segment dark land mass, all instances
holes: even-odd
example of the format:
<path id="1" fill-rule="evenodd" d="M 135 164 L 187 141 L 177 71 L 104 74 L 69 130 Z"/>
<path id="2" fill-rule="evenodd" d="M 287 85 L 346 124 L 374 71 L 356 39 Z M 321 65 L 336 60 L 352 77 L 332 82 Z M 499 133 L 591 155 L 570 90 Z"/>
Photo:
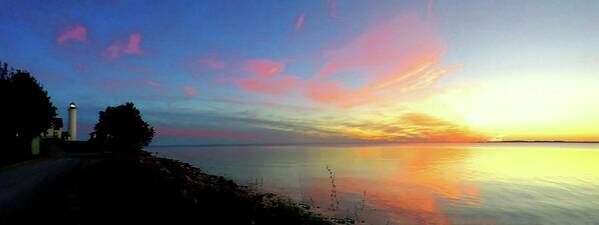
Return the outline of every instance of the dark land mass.
<path id="1" fill-rule="evenodd" d="M 489 141 L 484 143 L 599 143 L 599 141 L 572 141 L 554 140 L 507 140 L 503 141 Z"/>
<path id="2" fill-rule="evenodd" d="M 153 156 L 148 153 L 143 152 L 135 155 L 116 155 L 112 154 L 81 157 L 74 157 L 78 160 L 69 160 L 69 172 L 38 182 L 39 186 L 33 189 L 28 198 L 17 199 L 8 205 L 0 205 L 0 224 L 26 224 L 43 222 L 49 224 L 188 224 L 332 224 L 329 221 L 308 211 L 309 206 L 297 204 L 290 200 L 273 194 L 257 192 L 219 176 L 208 175 L 200 170 L 182 162 Z"/>

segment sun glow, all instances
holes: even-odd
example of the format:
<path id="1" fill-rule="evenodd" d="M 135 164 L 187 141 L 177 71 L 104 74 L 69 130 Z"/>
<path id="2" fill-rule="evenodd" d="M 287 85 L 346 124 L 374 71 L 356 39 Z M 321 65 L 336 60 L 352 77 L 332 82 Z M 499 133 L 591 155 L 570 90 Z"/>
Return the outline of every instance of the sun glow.
<path id="1" fill-rule="evenodd" d="M 599 118 L 595 116 L 599 111 L 599 105 L 591 104 L 599 98 L 599 87 L 597 80 L 593 78 L 581 79 L 575 81 L 562 78 L 545 77 L 545 79 L 533 79 L 526 81 L 514 78 L 494 80 L 469 86 L 449 87 L 444 90 L 438 95 L 434 95 L 423 101 L 412 103 L 413 107 L 437 117 L 462 124 L 477 132 L 484 134 L 492 138 L 502 137 L 507 140 L 521 139 L 530 140 L 596 140 L 596 137 L 590 136 L 599 125 Z"/>

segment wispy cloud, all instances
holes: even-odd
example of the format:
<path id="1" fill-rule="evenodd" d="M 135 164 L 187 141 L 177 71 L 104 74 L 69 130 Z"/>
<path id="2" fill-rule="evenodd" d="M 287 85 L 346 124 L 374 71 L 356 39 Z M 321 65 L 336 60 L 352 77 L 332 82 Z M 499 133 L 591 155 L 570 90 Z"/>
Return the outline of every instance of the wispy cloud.
<path id="1" fill-rule="evenodd" d="M 57 38 L 56 40 L 58 44 L 65 44 L 68 42 L 86 42 L 87 40 L 87 28 L 81 25 L 75 25 L 77 26 L 66 27 L 62 32 Z"/>
<path id="2" fill-rule="evenodd" d="M 285 68 L 285 64 L 284 63 L 268 59 L 250 59 L 245 63 L 245 67 L 244 67 L 246 71 L 250 72 L 262 77 L 268 77 L 277 74 L 281 73 Z"/>
<path id="3" fill-rule="evenodd" d="M 373 98 L 367 93 L 362 93 L 348 88 L 342 87 L 341 82 L 337 81 L 328 81 L 324 82 L 320 81 L 313 81 L 305 84 L 304 88 L 304 94 L 310 99 L 316 102 L 321 103 L 337 105 L 345 107 L 353 106 L 359 103 L 367 102 Z"/>
<path id="4" fill-rule="evenodd" d="M 190 87 L 184 87 L 182 90 L 186 95 L 191 96 L 196 96 L 198 91 L 197 90 L 196 88 Z"/>
<path id="5" fill-rule="evenodd" d="M 200 66 L 200 67 L 214 70 L 219 69 L 223 69 L 225 66 L 225 62 L 217 58 L 217 54 L 213 53 L 197 58 L 191 64 L 192 67 L 196 67 Z"/>
<path id="6" fill-rule="evenodd" d="M 161 136 L 179 136 L 204 138 L 217 138 L 242 139 L 247 139 L 256 138 L 257 136 L 256 134 L 252 133 L 230 131 L 196 130 L 186 130 L 164 129 L 156 129 L 156 135 Z"/>
<path id="7" fill-rule="evenodd" d="M 155 81 L 149 80 L 141 80 L 140 83 L 141 84 L 144 86 L 153 88 L 157 89 L 161 89 L 164 88 L 164 85 L 161 83 Z"/>
<path id="8" fill-rule="evenodd" d="M 323 51 L 322 58 L 324 64 L 321 70 L 308 79 L 283 74 L 287 65 L 277 60 L 267 59 L 251 59 L 246 61 L 244 65 L 244 71 L 250 72 L 250 76 L 233 79 L 236 84 L 246 91 L 280 97 L 290 96 L 290 93 L 298 93 L 315 103 L 335 106 L 339 108 L 349 108 L 377 102 L 396 97 L 402 93 L 412 92 L 428 87 L 448 73 L 461 69 L 461 66 L 440 66 L 439 62 L 446 49 L 445 43 L 440 35 L 427 22 L 420 20 L 416 14 L 403 14 L 368 29 L 363 33 L 345 43 L 341 43 L 337 47 Z M 347 80 L 347 75 L 359 70 L 361 85 L 349 84 L 355 77 Z"/>
<path id="9" fill-rule="evenodd" d="M 142 38 L 142 35 L 138 33 L 137 34 L 133 34 L 129 36 L 129 41 L 126 48 L 124 49 L 124 53 L 134 55 L 141 55 L 143 52 L 140 47 L 140 43 Z"/>
<path id="10" fill-rule="evenodd" d="M 329 10 L 330 16 L 334 18 L 337 18 L 337 9 L 336 0 L 326 0 L 326 3 Z"/>
<path id="11" fill-rule="evenodd" d="M 305 18 L 305 13 L 302 13 L 296 18 L 294 28 L 295 32 L 296 32 L 300 31 L 303 26 Z"/>
<path id="12" fill-rule="evenodd" d="M 136 33 L 129 35 L 127 41 L 121 40 L 113 42 L 106 50 L 106 55 L 111 58 L 117 58 L 123 55 L 141 55 L 145 52 L 141 48 L 141 42 L 143 35 L 139 33 Z"/>
<path id="13" fill-rule="evenodd" d="M 283 96 L 287 96 L 297 88 L 300 84 L 299 78 L 295 76 L 281 74 L 285 68 L 285 64 L 278 61 L 267 59 L 250 59 L 245 62 L 244 67 L 244 71 L 249 72 L 247 76 L 239 78 L 232 78 L 233 82 L 237 84 L 242 89 L 252 93 L 263 94 L 280 97 Z"/>
<path id="14" fill-rule="evenodd" d="M 373 69 L 375 67 L 383 71 L 390 71 L 399 69 L 409 67 L 425 58 L 432 60 L 438 59 L 445 50 L 441 37 L 427 24 L 419 20 L 415 14 L 408 14 L 399 16 L 384 23 L 376 26 L 341 47 L 325 51 L 325 59 L 328 59 L 325 68 L 319 73 L 317 78 L 320 79 L 336 73 L 359 68 Z"/>
<path id="15" fill-rule="evenodd" d="M 372 28 L 363 34 L 338 48 L 324 51 L 325 66 L 312 80 L 307 87 L 306 93 L 308 97 L 316 102 L 332 104 L 342 107 L 350 107 L 370 102 L 382 97 L 379 92 L 386 89 L 394 89 L 399 91 L 412 90 L 425 87 L 452 70 L 441 68 L 437 66 L 446 48 L 440 35 L 428 24 L 419 20 L 415 14 L 406 14 L 387 21 Z M 358 71 L 363 71 L 365 84 L 360 87 L 349 88 L 342 80 L 347 71 Z"/>
<path id="16" fill-rule="evenodd" d="M 439 119 L 424 113 L 406 112 L 396 116 L 392 116 L 380 118 L 376 120 L 364 120 L 343 124 L 341 130 L 346 132 L 353 136 L 367 140 L 378 141 L 392 141 L 415 142 L 462 142 L 483 141 L 487 138 L 470 130 L 466 127 L 444 120 Z"/>
<path id="17" fill-rule="evenodd" d="M 432 17 L 433 13 L 433 0 L 428 0 L 427 3 L 427 16 L 428 18 Z"/>
<path id="18" fill-rule="evenodd" d="M 290 94 L 299 84 L 299 79 L 294 76 L 287 76 L 279 75 L 277 76 L 264 78 L 264 77 L 255 76 L 247 78 L 240 79 L 235 82 L 242 88 L 247 91 L 255 93 L 272 95 L 273 96 L 286 96 Z"/>
<path id="19" fill-rule="evenodd" d="M 256 113 L 250 113 L 247 111 L 236 111 L 226 112 L 210 109 L 206 110 L 202 109 L 176 108 L 171 107 L 169 112 L 162 110 L 157 111 L 147 110 L 143 113 L 156 121 L 165 118 L 177 117 L 179 121 L 188 121 L 183 124 L 169 123 L 156 126 L 168 130 L 207 130 L 235 130 L 242 127 L 245 133 L 247 128 L 251 128 L 254 131 L 260 131 L 259 134 L 285 134 L 292 138 L 290 140 L 297 139 L 296 141 L 307 137 L 314 138 L 324 138 L 334 140 L 339 137 L 338 132 L 332 130 L 328 127 L 320 125 L 321 121 L 316 121 L 294 118 L 282 115 L 276 115 L 272 111 L 266 114 Z M 220 102 L 238 102 L 241 104 L 252 103 L 254 102 L 243 102 L 246 100 L 222 99 L 214 99 Z M 269 141 L 265 139 L 262 141 Z"/>
<path id="20" fill-rule="evenodd" d="M 246 99 L 224 98 L 219 98 L 221 101 L 234 104 L 245 105 L 259 107 L 265 107 L 275 109 L 279 109 L 291 111 L 323 111 L 323 109 L 315 107 L 313 107 L 302 105 L 287 104 L 278 102 L 268 101 L 250 100 Z"/>
<path id="21" fill-rule="evenodd" d="M 168 88 L 162 83 L 157 81 L 149 80 L 123 80 L 107 79 L 109 80 L 104 80 L 99 83 L 100 88 L 113 91 L 125 90 L 129 90 L 132 88 L 138 88 L 154 90 L 160 91 L 164 91 Z"/>

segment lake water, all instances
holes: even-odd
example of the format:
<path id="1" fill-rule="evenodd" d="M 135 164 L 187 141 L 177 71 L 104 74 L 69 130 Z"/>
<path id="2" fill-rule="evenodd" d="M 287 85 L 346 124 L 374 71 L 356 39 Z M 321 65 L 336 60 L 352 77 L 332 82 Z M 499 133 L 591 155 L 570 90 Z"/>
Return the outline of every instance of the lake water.
<path id="1" fill-rule="evenodd" d="M 499 144 L 410 144 L 388 145 L 260 146 L 202 147 L 153 147 L 146 149 L 163 156 L 188 162 L 209 173 L 226 176 L 242 184 L 248 184 L 260 189 L 285 195 L 313 206 L 323 213 L 340 217 L 350 217 L 369 224 L 599 224 L 599 144 L 543 144 L 523 143 L 515 144 L 503 143 Z"/>

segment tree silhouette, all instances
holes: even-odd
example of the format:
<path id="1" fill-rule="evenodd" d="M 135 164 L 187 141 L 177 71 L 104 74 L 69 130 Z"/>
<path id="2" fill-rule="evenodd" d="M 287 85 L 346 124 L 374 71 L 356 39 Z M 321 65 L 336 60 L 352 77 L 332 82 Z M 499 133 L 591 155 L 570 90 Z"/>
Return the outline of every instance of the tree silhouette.
<path id="1" fill-rule="evenodd" d="M 34 77 L 27 71 L 9 69 L 5 62 L 0 68 L 0 103 L 3 107 L 0 111 L 0 139 L 7 148 L 2 153 L 4 161 L 18 160 L 28 156 L 30 153 L 30 144 L 32 139 L 39 136 L 51 126 L 52 120 L 56 115 L 56 108 L 52 103 L 47 93 Z"/>
<path id="2" fill-rule="evenodd" d="M 12 91 L 12 87 L 10 77 L 10 70 L 5 62 L 0 69 L 0 104 L 4 107 L 0 112 L 0 124 L 2 124 L 0 127 L 0 139 L 4 144 L 8 144 L 8 146 L 13 147 L 10 145 L 16 137 L 16 129 L 14 128 L 15 122 L 13 118 L 16 109 L 12 109 L 13 104 Z"/>
<path id="3" fill-rule="evenodd" d="M 142 119 L 140 111 L 130 102 L 125 103 L 125 104 L 114 107 L 108 106 L 105 111 L 99 111 L 99 121 L 94 128 L 95 130 L 92 134 L 92 141 L 98 144 L 106 145 L 112 147 L 117 151 L 130 152 L 135 152 L 139 151 L 144 147 L 151 143 L 154 133 L 154 129 L 151 127 Z"/>
<path id="4" fill-rule="evenodd" d="M 54 107 L 47 93 L 39 83 L 29 73 L 21 71 L 17 71 L 11 78 L 13 88 L 12 93 L 14 98 L 13 107 L 15 107 L 17 112 L 14 116 L 14 119 L 18 122 L 15 127 L 19 137 L 30 139 L 39 136 L 41 133 L 46 131 L 52 124 L 52 120 L 56 115 L 56 107 Z"/>

